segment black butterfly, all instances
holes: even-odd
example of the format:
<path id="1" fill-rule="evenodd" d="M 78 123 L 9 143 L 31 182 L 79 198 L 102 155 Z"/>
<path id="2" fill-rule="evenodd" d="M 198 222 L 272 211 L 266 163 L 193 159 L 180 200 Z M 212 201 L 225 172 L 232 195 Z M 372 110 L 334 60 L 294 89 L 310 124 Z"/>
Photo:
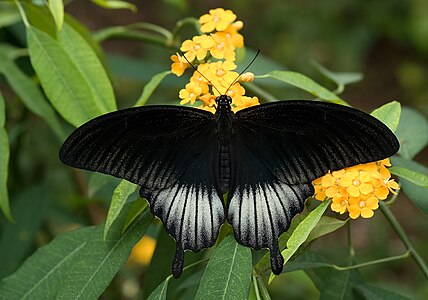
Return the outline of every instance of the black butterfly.
<path id="1" fill-rule="evenodd" d="M 60 151 L 60 158 L 64 163 L 74 167 L 108 174 L 122 178 L 141 186 L 140 196 L 148 200 L 152 212 L 161 219 L 167 231 L 177 241 L 172 273 L 176 279 L 182 273 L 185 250 L 199 251 L 214 244 L 222 224 L 226 220 L 232 225 L 236 239 L 239 243 L 256 249 L 269 248 L 271 256 L 271 269 L 276 274 L 281 273 L 284 261 L 278 245 L 278 237 L 289 228 L 292 218 L 302 211 L 305 200 L 314 194 L 312 181 L 329 171 L 383 159 L 399 151 L 399 143 L 396 137 L 382 122 L 367 114 L 352 108 L 328 103 L 309 101 L 282 101 L 255 106 L 233 113 L 231 109 L 231 98 L 223 95 L 216 98 L 216 114 L 194 108 L 173 106 L 148 106 L 121 110 L 97 117 L 78 128 L 67 138 Z M 226 205 L 222 198 L 228 192 Z"/>

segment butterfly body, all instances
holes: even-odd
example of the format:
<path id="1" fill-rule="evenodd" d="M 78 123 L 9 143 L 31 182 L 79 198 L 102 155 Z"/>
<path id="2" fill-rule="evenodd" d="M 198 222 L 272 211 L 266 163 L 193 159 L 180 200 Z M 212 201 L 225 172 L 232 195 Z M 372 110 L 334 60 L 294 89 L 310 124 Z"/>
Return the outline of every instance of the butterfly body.
<path id="1" fill-rule="evenodd" d="M 233 134 L 233 113 L 230 105 L 232 101 L 231 97 L 225 96 L 221 96 L 216 99 L 217 108 L 215 116 L 216 120 L 216 133 L 218 141 L 219 172 L 218 176 L 219 188 L 219 192 L 221 195 L 227 192 L 229 188 L 230 180 L 231 167 L 230 154 L 230 148 L 231 137 Z"/>
<path id="2" fill-rule="evenodd" d="M 399 143 L 393 133 L 382 123 L 373 117 L 355 109 L 328 103 L 309 101 L 283 101 L 255 106 L 233 113 L 231 109 L 231 98 L 220 95 L 216 100 L 216 114 L 188 107 L 163 106 L 152 106 L 132 108 L 110 113 L 91 120 L 74 131 L 64 143 L 60 151 L 60 159 L 70 166 L 108 174 L 128 180 L 140 186 L 140 196 L 148 200 L 152 213 L 161 219 L 167 232 L 176 240 L 176 251 L 173 263 L 173 276 L 178 277 L 182 271 L 185 250 L 199 251 L 215 244 L 221 224 L 226 220 L 232 226 L 236 240 L 240 243 L 255 249 L 268 248 L 271 253 L 271 265 L 274 273 L 279 274 L 284 266 L 278 243 L 279 236 L 288 229 L 294 216 L 302 211 L 305 200 L 314 194 L 312 181 L 328 172 L 389 157 L 398 151 Z M 227 191 L 226 205 L 222 197 Z"/>

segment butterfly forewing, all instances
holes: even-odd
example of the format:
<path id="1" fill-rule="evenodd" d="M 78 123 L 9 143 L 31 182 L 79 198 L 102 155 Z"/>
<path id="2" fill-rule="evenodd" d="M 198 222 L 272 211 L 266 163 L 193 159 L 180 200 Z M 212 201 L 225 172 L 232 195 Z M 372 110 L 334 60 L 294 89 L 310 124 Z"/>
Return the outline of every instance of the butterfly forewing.
<path id="1" fill-rule="evenodd" d="M 258 143 L 251 143 L 250 147 L 252 151 L 264 164 L 272 172 L 282 180 L 290 184 L 297 184 L 311 181 L 323 175 L 328 171 L 332 171 L 359 164 L 380 160 L 395 154 L 398 150 L 399 146 L 397 138 L 383 123 L 371 116 L 353 108 L 323 102 L 305 101 L 282 101 L 252 107 L 239 111 L 234 116 L 234 126 L 240 128 L 240 134 L 247 134 L 246 140 L 257 139 Z"/>
<path id="2" fill-rule="evenodd" d="M 183 267 L 183 255 L 185 250 L 198 251 L 213 245 L 217 237 L 219 229 L 224 219 L 223 201 L 218 191 L 218 179 L 214 176 L 218 160 L 218 143 L 215 133 L 215 119 L 213 114 L 196 109 L 167 106 L 149 106 L 118 111 L 94 119 L 80 127 L 67 139 L 60 151 L 60 157 L 63 162 L 71 166 L 107 174 L 126 179 L 141 186 L 140 195 L 148 200 L 152 212 L 161 219 L 166 229 L 174 238 L 177 244 L 176 256 L 174 260 L 173 271 L 175 277 L 179 276 Z"/>

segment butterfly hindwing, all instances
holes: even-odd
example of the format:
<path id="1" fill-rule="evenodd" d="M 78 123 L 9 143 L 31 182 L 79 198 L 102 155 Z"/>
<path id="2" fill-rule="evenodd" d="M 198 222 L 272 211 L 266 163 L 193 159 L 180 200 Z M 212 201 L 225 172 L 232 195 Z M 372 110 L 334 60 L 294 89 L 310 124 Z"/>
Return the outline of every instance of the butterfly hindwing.
<path id="1" fill-rule="evenodd" d="M 177 278 L 180 274 L 183 267 L 183 260 L 184 250 L 188 249 L 197 252 L 214 244 L 218 235 L 219 228 L 224 223 L 224 209 L 222 197 L 219 193 L 217 186 L 218 181 L 215 177 L 213 171 L 218 164 L 218 155 L 215 149 L 218 149 L 217 140 L 209 137 L 215 137 L 213 130 L 200 131 L 200 137 L 188 141 L 192 146 L 192 160 L 181 174 L 175 184 L 161 189 L 141 188 L 140 195 L 149 201 L 152 212 L 161 219 L 168 233 L 176 239 L 177 247 L 173 263 L 173 275 Z M 197 151 L 200 154 L 194 155 Z"/>
<path id="2" fill-rule="evenodd" d="M 311 181 L 328 172 L 359 164 L 378 160 L 388 157 L 397 152 L 399 145 L 395 136 L 383 123 L 368 115 L 352 108 L 327 103 L 308 101 L 284 101 L 261 105 L 241 110 L 234 115 L 234 132 L 231 143 L 232 167 L 231 185 L 229 193 L 227 218 L 232 225 L 236 238 L 240 243 L 257 249 L 264 247 L 270 248 L 272 269 L 276 274 L 282 271 L 282 259 L 278 247 L 278 237 L 287 230 L 293 217 L 303 209 L 304 201 L 314 193 Z"/>
<path id="3" fill-rule="evenodd" d="M 176 256 L 173 263 L 173 275 L 178 277 L 183 267 L 183 256 L 186 249 L 197 251 L 213 245 L 217 237 L 219 229 L 224 219 L 223 201 L 217 190 L 217 180 L 214 175 L 218 153 L 218 146 L 215 134 L 215 120 L 213 114 L 200 110 L 182 107 L 166 106 L 149 106 L 122 110 L 98 117 L 83 125 L 73 132 L 61 148 L 60 157 L 63 162 L 71 166 L 112 175 L 140 185 L 140 195 L 148 200 L 152 212 L 161 219 L 166 229 L 174 238 L 177 244 Z"/>
<path id="4" fill-rule="evenodd" d="M 238 127 L 235 137 L 232 142 L 232 147 L 236 155 L 232 163 L 232 185 L 229 193 L 227 219 L 233 228 L 237 242 L 255 249 L 269 248 L 271 252 L 271 262 L 272 270 L 277 274 L 282 271 L 283 261 L 278 244 L 278 237 L 288 229 L 294 216 L 302 211 L 305 200 L 314 193 L 312 185 L 307 183 L 290 185 L 279 180 L 277 176 L 270 171 L 259 157 L 252 150 L 250 144 L 259 142 L 261 140 L 248 139 Z"/>

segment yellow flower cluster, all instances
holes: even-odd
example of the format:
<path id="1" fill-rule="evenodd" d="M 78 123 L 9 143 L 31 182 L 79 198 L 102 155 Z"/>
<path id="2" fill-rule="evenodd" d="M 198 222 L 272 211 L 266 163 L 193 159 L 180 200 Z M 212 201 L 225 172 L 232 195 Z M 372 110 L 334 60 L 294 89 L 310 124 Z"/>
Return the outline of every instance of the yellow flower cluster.
<path id="1" fill-rule="evenodd" d="M 378 208 L 379 200 L 385 200 L 390 192 L 395 194 L 394 190 L 399 189 L 399 185 L 391 177 L 391 175 L 387 167 L 391 166 L 389 159 L 385 159 L 380 161 L 354 166 L 337 171 L 331 172 L 313 181 L 315 192 L 315 199 L 322 201 L 328 198 L 332 199 L 331 209 L 342 214 L 348 211 L 350 218 L 355 219 L 360 216 L 364 218 L 371 218 L 374 214 L 374 210 Z"/>
<path id="2" fill-rule="evenodd" d="M 209 10 L 209 14 L 204 15 L 199 18 L 200 30 L 206 34 L 196 36 L 183 42 L 180 49 L 184 54 L 185 58 L 178 53 L 171 56 L 172 64 L 171 68 L 173 73 L 180 77 L 186 69 L 190 67 L 189 62 L 196 67 L 189 83 L 179 92 L 180 104 L 187 104 L 194 105 L 198 100 L 199 108 L 215 113 L 215 98 L 221 94 L 226 94 L 232 98 L 232 110 L 235 111 L 248 107 L 259 104 L 258 97 L 245 97 L 245 90 L 240 83 L 253 81 L 254 75 L 249 72 L 242 74 L 237 82 L 235 82 L 238 78 L 238 73 L 234 71 L 237 67 L 234 62 L 236 58 L 236 49 L 243 47 L 243 36 L 237 32 L 243 27 L 242 21 L 236 21 L 236 16 L 232 11 L 221 8 Z"/>

